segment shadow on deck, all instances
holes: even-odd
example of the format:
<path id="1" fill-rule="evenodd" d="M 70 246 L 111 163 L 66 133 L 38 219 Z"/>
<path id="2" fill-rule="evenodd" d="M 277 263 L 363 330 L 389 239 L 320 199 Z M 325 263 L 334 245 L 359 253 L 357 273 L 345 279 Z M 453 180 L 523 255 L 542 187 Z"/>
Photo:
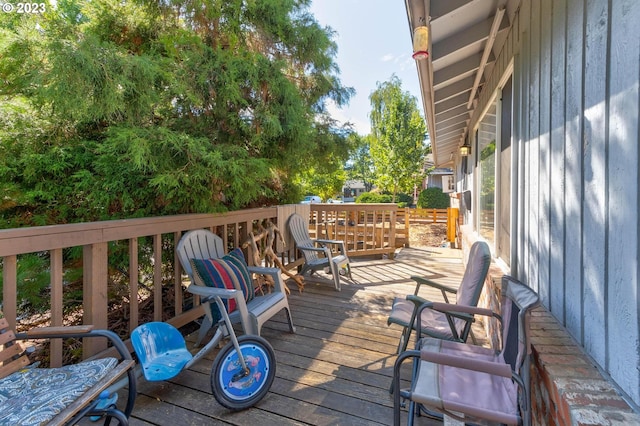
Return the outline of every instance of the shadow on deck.
<path id="1" fill-rule="evenodd" d="M 308 281 L 301 295 L 291 283 L 290 304 L 297 334 L 288 334 L 284 312 L 278 315 L 264 326 L 262 334 L 274 347 L 277 360 L 276 378 L 268 395 L 253 408 L 239 412 L 231 412 L 218 404 L 210 393 L 209 373 L 215 353 L 169 382 L 139 382 L 139 394 L 131 421 L 131 425 L 211 425 L 222 424 L 245 425 L 249 424 L 270 425 L 299 424 L 326 425 L 346 424 L 351 425 L 392 424 L 393 402 L 389 393 L 396 348 L 401 330 L 396 326 L 387 326 L 386 321 L 393 298 L 411 293 L 415 290 L 411 275 L 425 276 L 446 285 L 458 286 L 463 272 L 460 251 L 447 249 L 406 248 L 401 250 L 395 260 L 382 259 L 354 261 L 353 274 L 357 284 L 343 284 L 341 292 L 336 292 L 331 283 L 319 283 Z M 441 301 L 440 292 L 427 293 L 425 288 L 423 296 Z M 417 424 L 441 424 L 421 417 Z"/>

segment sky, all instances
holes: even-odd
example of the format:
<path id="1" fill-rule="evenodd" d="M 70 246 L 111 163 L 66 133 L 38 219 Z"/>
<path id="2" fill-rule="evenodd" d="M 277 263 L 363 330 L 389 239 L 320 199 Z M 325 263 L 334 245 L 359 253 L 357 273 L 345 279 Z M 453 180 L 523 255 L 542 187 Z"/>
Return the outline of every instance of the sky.
<path id="1" fill-rule="evenodd" d="M 330 27 L 335 31 L 334 40 L 338 46 L 337 63 L 340 69 L 340 78 L 343 85 L 354 88 L 357 92 L 351 99 L 348 106 L 338 109 L 333 103 L 328 106 L 333 118 L 341 122 L 351 122 L 360 135 L 370 134 L 370 124 L 369 113 L 371 109 L 369 96 L 376 88 L 378 82 L 388 81 L 394 73 L 398 76 L 402 83 L 402 89 L 416 97 L 422 114 L 422 101 L 420 97 L 418 77 L 415 62 L 411 57 L 412 53 L 411 37 L 404 2 L 400 0 L 313 0 L 310 10 L 320 25 Z"/>

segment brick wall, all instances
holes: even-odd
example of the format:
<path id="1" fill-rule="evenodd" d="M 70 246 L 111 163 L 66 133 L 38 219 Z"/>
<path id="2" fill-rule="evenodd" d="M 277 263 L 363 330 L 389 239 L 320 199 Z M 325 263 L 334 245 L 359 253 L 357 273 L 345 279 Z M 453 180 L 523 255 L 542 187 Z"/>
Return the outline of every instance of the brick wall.
<path id="1" fill-rule="evenodd" d="M 640 415 L 634 412 L 621 396 L 611 382 L 604 377 L 592 361 L 558 321 L 545 309 L 545 308 L 541 307 L 532 312 L 531 325 L 532 359 L 531 369 L 532 407 L 532 424 L 540 425 L 640 425 Z"/>

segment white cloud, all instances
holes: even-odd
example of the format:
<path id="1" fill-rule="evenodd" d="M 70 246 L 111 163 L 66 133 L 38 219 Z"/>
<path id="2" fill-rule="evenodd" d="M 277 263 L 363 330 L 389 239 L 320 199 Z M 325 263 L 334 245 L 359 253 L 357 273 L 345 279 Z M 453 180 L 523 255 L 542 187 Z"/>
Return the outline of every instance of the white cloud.
<path id="1" fill-rule="evenodd" d="M 329 100 L 326 104 L 327 110 L 331 117 L 340 123 L 343 124 L 348 122 L 352 124 L 356 132 L 361 135 L 366 135 L 370 133 L 370 122 L 361 118 L 357 118 L 350 113 L 349 109 L 342 109 L 337 107 L 333 101 Z"/>
<path id="2" fill-rule="evenodd" d="M 388 62 L 393 61 L 397 58 L 392 54 L 387 54 L 383 56 L 382 55 L 381 60 L 384 62 Z"/>

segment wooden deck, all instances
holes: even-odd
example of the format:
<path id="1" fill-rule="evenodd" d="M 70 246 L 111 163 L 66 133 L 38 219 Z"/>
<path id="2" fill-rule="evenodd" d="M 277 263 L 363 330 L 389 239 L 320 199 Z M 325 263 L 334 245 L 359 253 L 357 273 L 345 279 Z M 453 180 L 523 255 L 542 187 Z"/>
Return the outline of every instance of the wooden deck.
<path id="1" fill-rule="evenodd" d="M 276 378 L 269 393 L 256 407 L 235 413 L 220 406 L 210 393 L 209 374 L 214 354 L 169 382 L 146 383 L 143 379 L 139 384 L 139 394 L 131 421 L 131 425 L 216 425 L 221 424 L 244 425 L 274 425 L 297 424 L 320 425 L 388 425 L 392 423 L 393 404 L 389 389 L 400 330 L 397 326 L 387 326 L 386 321 L 393 297 L 413 293 L 414 287 L 410 275 L 421 275 L 452 286 L 458 286 L 463 272 L 459 251 L 447 249 L 404 249 L 395 259 L 359 260 L 353 263 L 353 273 L 357 284 L 343 284 L 341 292 L 336 292 L 331 283 L 308 283 L 302 295 L 291 285 L 290 305 L 297 334 L 288 333 L 283 312 L 266 324 L 261 334 L 274 346 L 277 360 Z M 441 301 L 440 293 L 425 291 L 422 295 Z M 440 424 L 420 417 L 418 424 Z"/>

